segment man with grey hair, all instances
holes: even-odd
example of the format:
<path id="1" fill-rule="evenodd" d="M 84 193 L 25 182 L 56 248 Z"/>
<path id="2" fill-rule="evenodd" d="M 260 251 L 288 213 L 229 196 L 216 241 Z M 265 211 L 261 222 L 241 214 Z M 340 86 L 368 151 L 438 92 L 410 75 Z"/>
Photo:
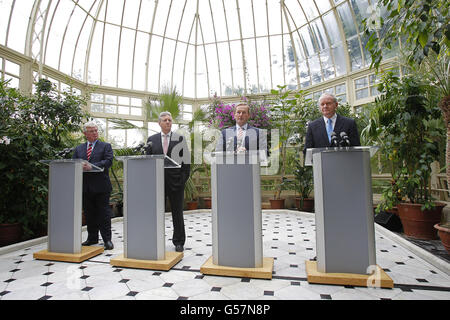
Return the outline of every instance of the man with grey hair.
<path id="1" fill-rule="evenodd" d="M 88 237 L 86 241 L 81 244 L 85 246 L 93 245 L 98 243 L 98 236 L 99 230 L 102 237 L 106 251 L 114 248 L 111 238 L 111 223 L 112 211 L 109 205 L 109 201 L 112 188 L 109 176 L 109 167 L 111 167 L 113 159 L 113 152 L 111 144 L 98 140 L 98 126 L 95 122 L 91 121 L 84 124 L 83 129 L 87 142 L 80 145 L 75 148 L 72 159 L 83 159 L 88 161 L 83 165 L 83 171 L 88 171 L 92 169 L 91 164 L 104 169 L 102 172 L 91 172 L 83 174 L 83 208 L 87 224 Z"/>
<path id="2" fill-rule="evenodd" d="M 332 134 L 334 132 L 339 140 L 341 138 L 341 133 L 345 133 L 347 135 L 350 146 L 360 146 L 360 139 L 355 120 L 353 119 L 342 116 L 336 113 L 338 102 L 335 96 L 328 93 L 323 93 L 319 99 L 318 106 L 323 116 L 309 123 L 308 125 L 304 150 L 304 154 L 308 148 L 313 148 L 330 147 Z"/>
<path id="3" fill-rule="evenodd" d="M 172 116 L 170 112 L 165 111 L 160 113 L 158 123 L 161 128 L 161 132 L 148 137 L 147 144 L 152 147 L 147 148 L 147 154 L 164 154 L 171 158 L 182 167 L 178 168 L 169 168 L 164 170 L 164 184 L 165 198 L 168 198 L 172 212 L 173 232 L 172 241 L 175 247 L 176 252 L 183 252 L 186 238 L 185 233 L 183 213 L 184 195 L 184 190 L 185 184 L 189 177 L 190 173 L 190 153 L 186 141 L 184 137 L 172 131 Z"/>

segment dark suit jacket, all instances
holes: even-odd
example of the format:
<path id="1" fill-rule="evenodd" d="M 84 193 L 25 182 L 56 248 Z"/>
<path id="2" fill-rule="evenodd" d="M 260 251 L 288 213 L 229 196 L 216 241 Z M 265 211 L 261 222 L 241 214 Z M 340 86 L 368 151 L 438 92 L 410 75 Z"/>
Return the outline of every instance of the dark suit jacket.
<path id="1" fill-rule="evenodd" d="M 305 153 L 307 148 L 316 148 L 329 147 L 330 145 L 323 117 L 321 117 L 309 123 L 306 136 L 305 146 L 303 152 Z M 356 123 L 353 119 L 338 115 L 337 116 L 334 131 L 340 140 L 340 133 L 343 132 L 347 133 L 350 141 L 350 146 L 360 146 L 360 141 Z"/>
<path id="2" fill-rule="evenodd" d="M 181 165 L 181 168 L 175 168 L 165 169 L 165 186 L 169 188 L 172 191 L 184 191 L 184 186 L 190 175 L 190 153 L 186 141 L 184 137 L 172 131 L 170 142 L 169 143 L 167 155 Z M 161 132 L 148 137 L 147 144 L 152 143 L 151 151 L 147 150 L 147 154 L 163 154 L 163 149 L 161 139 Z M 182 144 L 177 147 L 173 154 L 172 152 L 177 144 Z M 182 161 L 184 159 L 187 161 Z"/>
<path id="3" fill-rule="evenodd" d="M 246 134 L 244 140 L 244 146 L 246 150 L 267 150 L 267 142 L 266 137 L 260 136 L 260 131 L 258 128 L 247 125 Z M 216 146 L 216 151 L 236 151 L 237 145 L 237 139 L 236 126 L 234 126 L 229 128 L 222 130 L 221 138 Z M 231 148 L 231 143 L 233 143 L 233 148 Z"/>
<path id="4" fill-rule="evenodd" d="M 98 193 L 107 193 L 112 191 L 112 187 L 109 176 L 109 168 L 111 167 L 114 155 L 111 144 L 97 140 L 94 149 L 92 150 L 89 162 L 98 167 L 104 168 L 104 172 L 85 172 L 83 175 L 83 192 Z M 87 160 L 87 142 L 76 147 L 72 157 L 74 159 L 82 159 Z"/>

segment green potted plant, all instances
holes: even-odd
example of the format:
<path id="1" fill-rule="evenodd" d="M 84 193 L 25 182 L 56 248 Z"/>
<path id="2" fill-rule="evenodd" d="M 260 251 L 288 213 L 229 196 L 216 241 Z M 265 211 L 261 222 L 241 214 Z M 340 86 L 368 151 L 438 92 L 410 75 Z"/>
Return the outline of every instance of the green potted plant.
<path id="1" fill-rule="evenodd" d="M 381 149 L 392 163 L 393 184 L 383 191 L 382 198 L 382 207 L 387 208 L 397 204 L 399 216 L 402 222 L 404 233 L 408 236 L 420 239 L 437 239 L 436 233 L 433 226 L 440 221 L 442 210 L 445 205 L 434 201 L 431 195 L 430 179 L 431 175 L 431 163 L 439 159 L 439 146 L 445 137 L 444 128 L 435 99 L 433 87 L 422 82 L 419 77 L 412 75 L 400 79 L 391 73 L 387 73 L 380 84 L 379 91 L 383 93 L 375 102 L 376 106 L 372 114 L 377 125 L 370 125 L 370 135 L 375 139 L 382 142 Z M 400 197 L 400 202 L 396 203 Z"/>
<path id="2" fill-rule="evenodd" d="M 306 166 L 298 159 L 295 160 L 296 166 L 294 173 L 295 177 L 295 189 L 299 196 L 295 198 L 297 209 L 301 211 L 314 212 L 314 198 L 310 197 L 314 187 L 312 166 Z"/>
<path id="3" fill-rule="evenodd" d="M 38 161 L 56 158 L 59 151 L 72 146 L 68 141 L 71 132 L 79 132 L 81 124 L 89 116 L 79 107 L 85 103 L 85 99 L 70 92 L 57 93 L 49 80 L 41 79 L 36 85 L 36 93 L 32 95 L 26 95 L 13 88 L 9 88 L 6 82 L 0 81 L 0 138 L 2 142 L 0 146 L 0 184 L 2 188 L 0 195 L 0 224 L 8 226 L 12 224 L 20 224 L 23 234 L 13 240 L 6 240 L 1 245 L 44 235 L 47 229 L 48 187 L 48 167 Z M 4 231 L 0 229 L 0 235 L 6 235 Z"/>

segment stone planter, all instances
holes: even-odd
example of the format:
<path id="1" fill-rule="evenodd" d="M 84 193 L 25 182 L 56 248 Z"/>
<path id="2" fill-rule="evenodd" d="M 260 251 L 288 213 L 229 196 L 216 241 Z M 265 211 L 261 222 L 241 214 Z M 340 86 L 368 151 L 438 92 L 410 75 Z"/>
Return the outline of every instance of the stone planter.
<path id="1" fill-rule="evenodd" d="M 271 205 L 271 209 L 284 209 L 285 207 L 284 202 L 285 204 L 285 199 L 269 199 Z"/>
<path id="2" fill-rule="evenodd" d="M 204 205 L 205 209 L 211 209 L 211 203 L 212 199 L 210 198 L 203 198 Z"/>
<path id="3" fill-rule="evenodd" d="M 198 209 L 198 202 L 196 201 L 189 201 L 185 204 L 187 205 L 187 210 L 194 210 Z"/>
<path id="4" fill-rule="evenodd" d="M 445 223 L 447 224 L 436 224 L 435 223 L 434 228 L 438 230 L 438 234 L 441 241 L 447 252 L 450 254 L 450 223 Z"/>
<path id="5" fill-rule="evenodd" d="M 437 233 L 434 225 L 440 222 L 442 211 L 446 204 L 436 203 L 434 209 L 422 211 L 421 208 L 422 204 L 400 203 L 397 205 L 399 216 L 403 225 L 404 234 L 410 237 L 425 240 L 431 240 L 438 239 Z"/>
<path id="6" fill-rule="evenodd" d="M 303 199 L 303 203 L 301 202 L 301 198 L 297 197 L 295 198 L 296 204 L 296 206 L 299 211 L 314 212 L 315 209 L 314 204 L 314 199 L 312 198 L 307 198 Z"/>
<path id="7" fill-rule="evenodd" d="M 3 224 L 0 224 L 0 247 L 10 245 L 18 242 L 21 240 L 23 231 L 22 228 L 22 224 L 20 223 L 7 223 Z"/>

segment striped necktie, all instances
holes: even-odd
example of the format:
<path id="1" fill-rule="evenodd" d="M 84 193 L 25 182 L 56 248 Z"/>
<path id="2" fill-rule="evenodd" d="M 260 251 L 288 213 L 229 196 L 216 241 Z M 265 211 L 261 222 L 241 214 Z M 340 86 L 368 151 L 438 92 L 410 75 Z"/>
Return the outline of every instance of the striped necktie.
<path id="1" fill-rule="evenodd" d="M 90 160 L 91 154 L 92 152 L 92 148 L 93 144 L 91 143 L 90 142 L 87 150 L 87 160 Z"/>
<path id="2" fill-rule="evenodd" d="M 242 146 L 243 145 L 243 141 L 244 131 L 242 127 L 239 127 L 238 132 L 237 140 L 237 144 L 238 146 Z"/>

